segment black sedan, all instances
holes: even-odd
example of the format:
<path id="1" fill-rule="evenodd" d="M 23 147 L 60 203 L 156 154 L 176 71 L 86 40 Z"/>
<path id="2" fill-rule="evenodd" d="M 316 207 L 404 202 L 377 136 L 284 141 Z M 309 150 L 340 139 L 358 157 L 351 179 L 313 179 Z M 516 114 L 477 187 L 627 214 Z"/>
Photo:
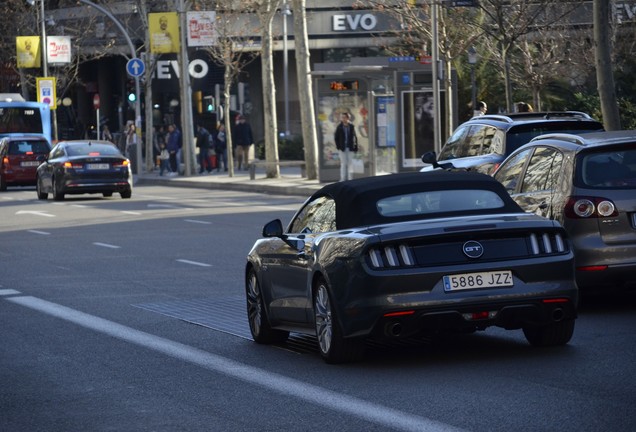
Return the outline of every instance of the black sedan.
<path id="1" fill-rule="evenodd" d="M 78 140 L 59 142 L 51 151 L 46 159 L 37 169 L 37 180 L 36 185 L 38 198 L 44 200 L 48 198 L 48 194 L 52 193 L 54 200 L 63 200 L 66 194 L 102 193 L 104 197 L 110 197 L 116 192 L 120 194 L 123 199 L 132 197 L 133 178 L 129 160 L 111 143 L 104 141 Z"/>
<path id="2" fill-rule="evenodd" d="M 565 231 L 559 223 L 522 211 L 499 182 L 488 176 L 473 172 L 434 171 L 426 173 L 411 173 L 365 178 L 331 184 L 314 193 L 293 217 L 285 230 L 280 220 L 269 221 L 263 228 L 263 239 L 258 240 L 249 253 L 245 273 L 248 322 L 254 341 L 265 344 L 283 342 L 293 332 L 316 335 L 322 358 L 330 364 L 358 360 L 363 353 L 365 339 L 387 339 L 410 338 L 450 331 L 470 332 L 496 326 L 511 330 L 522 329 L 527 341 L 536 346 L 564 345 L 571 339 L 577 314 L 578 290 L 575 282 L 572 247 Z"/>

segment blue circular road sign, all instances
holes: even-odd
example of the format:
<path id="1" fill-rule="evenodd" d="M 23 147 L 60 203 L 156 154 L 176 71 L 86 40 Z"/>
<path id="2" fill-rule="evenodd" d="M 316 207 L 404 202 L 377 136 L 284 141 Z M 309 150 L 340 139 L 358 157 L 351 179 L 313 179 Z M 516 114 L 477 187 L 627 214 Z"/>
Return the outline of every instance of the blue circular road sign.
<path id="1" fill-rule="evenodd" d="M 126 65 L 126 69 L 128 74 L 134 77 L 138 77 L 142 75 L 145 71 L 145 64 L 141 59 L 137 58 L 133 58 L 128 61 Z"/>

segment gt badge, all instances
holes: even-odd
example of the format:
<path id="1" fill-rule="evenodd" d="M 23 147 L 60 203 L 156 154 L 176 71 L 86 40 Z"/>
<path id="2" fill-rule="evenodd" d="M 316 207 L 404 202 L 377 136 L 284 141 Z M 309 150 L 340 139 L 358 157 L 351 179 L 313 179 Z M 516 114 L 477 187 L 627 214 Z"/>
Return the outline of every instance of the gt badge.
<path id="1" fill-rule="evenodd" d="M 483 247 L 479 242 L 475 241 L 469 241 L 464 244 L 462 248 L 463 252 L 467 257 L 475 259 L 481 257 L 483 254 Z"/>

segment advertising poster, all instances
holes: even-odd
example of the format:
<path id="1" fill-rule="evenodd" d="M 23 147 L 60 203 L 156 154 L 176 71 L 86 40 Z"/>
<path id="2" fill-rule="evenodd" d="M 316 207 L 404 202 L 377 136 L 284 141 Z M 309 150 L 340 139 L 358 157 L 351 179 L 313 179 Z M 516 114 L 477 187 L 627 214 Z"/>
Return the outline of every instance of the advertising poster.
<path id="1" fill-rule="evenodd" d="M 368 132 L 368 118 L 369 112 L 367 107 L 366 98 L 356 93 L 346 93 L 348 94 L 324 95 L 319 97 L 318 110 L 319 133 L 322 144 L 321 165 L 324 167 L 339 167 L 339 154 L 335 144 L 335 131 L 340 121 L 340 114 L 347 111 L 350 115 L 350 121 L 354 125 L 358 141 L 358 151 L 355 156 L 356 159 L 368 160 L 369 145 Z"/>
<path id="2" fill-rule="evenodd" d="M 67 36 L 47 36 L 47 62 L 51 64 L 67 64 L 71 62 L 71 37 Z"/>
<path id="3" fill-rule="evenodd" d="M 152 53 L 156 54 L 177 53 L 180 48 L 178 12 L 163 12 L 161 13 L 150 13 L 148 17 L 150 38 L 150 48 Z"/>
<path id="4" fill-rule="evenodd" d="M 37 102 L 48 104 L 53 111 L 57 108 L 56 81 L 55 77 L 42 77 L 36 78 L 37 96 Z"/>
<path id="5" fill-rule="evenodd" d="M 428 91 L 403 91 L 402 96 L 403 128 L 403 153 L 402 167 L 407 168 L 422 166 L 421 157 L 425 152 L 434 151 L 434 123 L 433 92 Z"/>
<path id="6" fill-rule="evenodd" d="M 203 11 L 201 12 L 187 12 L 187 20 L 188 24 L 187 33 L 187 41 L 189 47 L 211 46 L 216 44 L 217 33 L 215 28 L 216 14 L 214 11 Z"/>
<path id="7" fill-rule="evenodd" d="M 17 68 L 39 68 L 41 64 L 40 36 L 18 36 L 16 39 L 16 46 Z"/>

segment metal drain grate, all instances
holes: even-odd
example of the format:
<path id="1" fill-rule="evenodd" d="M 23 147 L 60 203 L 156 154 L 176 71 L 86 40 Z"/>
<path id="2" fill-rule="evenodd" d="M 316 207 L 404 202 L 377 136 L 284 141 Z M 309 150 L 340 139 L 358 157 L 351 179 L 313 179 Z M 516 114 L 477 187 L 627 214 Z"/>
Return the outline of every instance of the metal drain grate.
<path id="1" fill-rule="evenodd" d="M 246 313 L 246 306 L 244 297 L 232 297 L 223 299 L 209 298 L 186 300 L 179 300 L 156 303 L 133 304 L 136 307 L 158 313 L 245 339 L 252 340 Z M 407 350 L 431 343 L 429 338 L 386 341 L 367 341 L 367 351 L 379 353 L 395 350 Z M 317 341 L 314 336 L 292 333 L 287 341 L 275 346 L 297 353 L 318 354 Z"/>

